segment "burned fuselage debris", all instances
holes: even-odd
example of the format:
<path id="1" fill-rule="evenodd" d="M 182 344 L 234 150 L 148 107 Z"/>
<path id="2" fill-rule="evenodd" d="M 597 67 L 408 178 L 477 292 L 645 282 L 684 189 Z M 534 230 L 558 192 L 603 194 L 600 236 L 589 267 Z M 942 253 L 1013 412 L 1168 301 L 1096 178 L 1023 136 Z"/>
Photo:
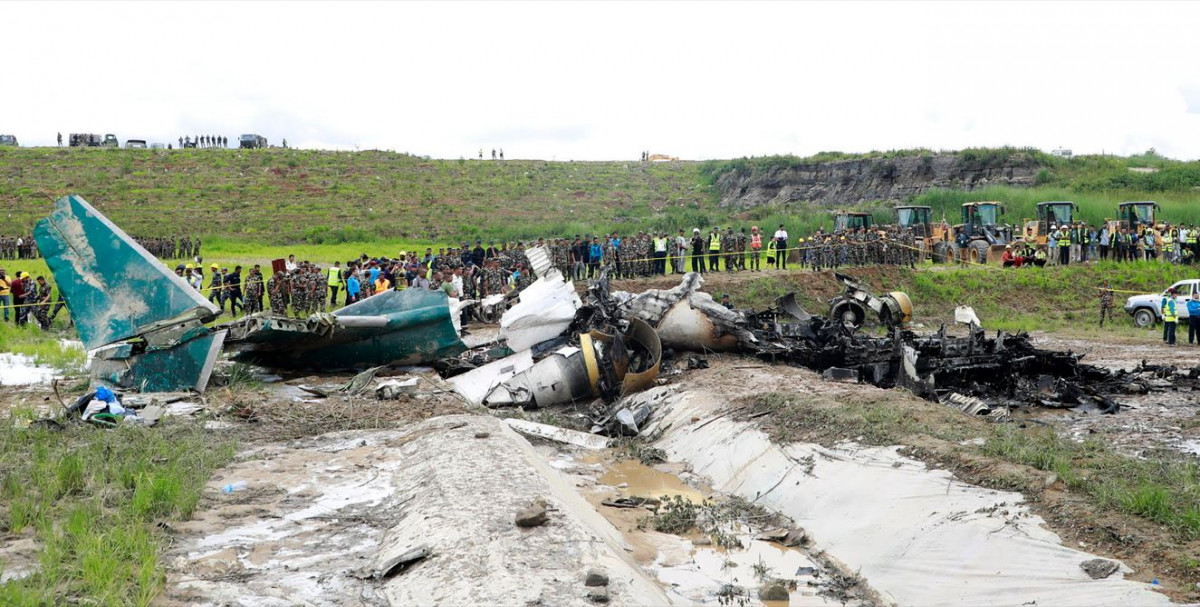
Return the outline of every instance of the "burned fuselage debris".
<path id="1" fill-rule="evenodd" d="M 698 274 L 687 274 L 676 288 L 633 295 L 611 291 L 603 277 L 590 287 L 588 304 L 620 319 L 638 318 L 657 328 L 664 348 L 696 351 L 723 349 L 754 356 L 767 361 L 805 367 L 842 381 L 852 378 L 881 388 L 904 387 L 925 398 L 950 404 L 978 414 L 989 414 L 998 409 L 1022 405 L 1065 407 L 1092 406 L 1105 413 L 1115 413 L 1120 406 L 1107 395 L 1196 384 L 1200 371 L 1142 367 L 1132 372 L 1114 371 L 1081 363 L 1079 354 L 1036 348 L 1026 333 L 988 335 L 973 322 L 965 336 L 948 334 L 944 326 L 934 333 L 921 335 L 903 327 L 912 314 L 911 301 L 901 292 L 876 297 L 850 276 L 836 275 L 848 290 L 831 302 L 832 318 L 810 314 L 799 305 L 793 293 L 783 296 L 772 307 L 761 311 L 728 310 L 697 290 L 704 281 Z M 843 312 L 851 302 L 876 312 L 888 332 L 880 337 L 857 332 L 860 321 L 848 322 Z M 1171 376 L 1172 382 L 1153 378 L 1154 373 Z"/>
<path id="2" fill-rule="evenodd" d="M 218 326 L 206 326 L 220 314 L 220 309 L 176 275 L 82 198 L 72 195 L 59 199 L 52 214 L 38 223 L 33 234 L 61 292 L 85 347 L 96 352 L 90 369 L 95 384 L 145 392 L 192 390 L 203 392 L 226 339 L 236 350 L 235 359 L 281 368 L 313 367 L 334 369 L 381 364 L 429 362 L 464 351 L 455 322 L 458 302 L 439 292 L 413 290 L 380 294 L 331 314 L 316 314 L 303 320 L 263 313 Z"/>

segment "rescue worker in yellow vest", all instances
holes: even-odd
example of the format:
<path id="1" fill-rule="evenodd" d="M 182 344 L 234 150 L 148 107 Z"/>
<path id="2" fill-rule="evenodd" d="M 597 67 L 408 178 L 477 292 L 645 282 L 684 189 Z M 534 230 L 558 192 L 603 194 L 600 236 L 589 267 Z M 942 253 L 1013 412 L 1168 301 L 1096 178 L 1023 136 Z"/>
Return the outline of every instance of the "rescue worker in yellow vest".
<path id="1" fill-rule="evenodd" d="M 1068 265 L 1070 261 L 1071 241 L 1069 230 L 1061 228 L 1051 237 L 1056 239 L 1058 247 L 1060 265 Z"/>
<path id="2" fill-rule="evenodd" d="M 1173 257 L 1175 239 L 1173 232 L 1169 227 L 1164 230 L 1161 240 L 1162 258 L 1165 262 L 1172 263 L 1174 262 L 1174 255 Z"/>
<path id="3" fill-rule="evenodd" d="M 721 235 L 718 227 L 714 227 L 709 237 L 709 271 L 712 272 L 718 271 L 721 247 Z"/>
<path id="4" fill-rule="evenodd" d="M 1191 249 L 1194 255 L 1200 254 L 1200 239 L 1198 239 L 1197 229 L 1194 226 L 1189 229 L 1185 243 L 1187 248 Z"/>
<path id="5" fill-rule="evenodd" d="M 653 240 L 653 270 L 655 274 L 664 275 L 666 267 L 666 260 L 668 243 L 664 233 L 660 232 Z"/>
<path id="6" fill-rule="evenodd" d="M 1163 320 L 1163 341 L 1169 346 L 1176 346 L 1176 333 L 1177 313 L 1175 297 L 1176 293 L 1175 288 L 1170 288 L 1162 299 L 1160 303 L 1161 312 Z"/>
<path id="7" fill-rule="evenodd" d="M 342 270 L 340 266 L 340 262 L 335 261 L 334 266 L 328 269 L 328 273 L 327 284 L 330 291 L 330 305 L 332 310 L 336 305 L 337 295 L 343 281 L 342 274 Z"/>

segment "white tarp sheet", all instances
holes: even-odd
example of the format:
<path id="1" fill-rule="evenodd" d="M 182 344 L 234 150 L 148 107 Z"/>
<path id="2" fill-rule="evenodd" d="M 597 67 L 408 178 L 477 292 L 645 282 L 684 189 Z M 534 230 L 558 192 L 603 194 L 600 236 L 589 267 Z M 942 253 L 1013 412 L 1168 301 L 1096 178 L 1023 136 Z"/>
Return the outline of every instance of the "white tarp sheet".
<path id="1" fill-rule="evenodd" d="M 923 463 L 898 455 L 896 447 L 848 447 L 836 449 L 797 443 L 780 448 L 752 425 L 717 416 L 727 401 L 707 392 L 693 391 L 671 396 L 664 402 L 670 411 L 653 426 L 666 430 L 658 444 L 672 460 L 689 463 L 694 472 L 711 480 L 714 489 L 736 494 L 789 516 L 808 532 L 818 547 L 860 574 L 884 599 L 900 605 L 1015 605 L 1028 604 L 1089 607 L 1097 605 L 1168 605 L 1170 601 L 1146 584 L 1123 579 L 1127 565 L 1106 579 L 1092 580 L 1079 565 L 1097 556 L 1062 545 L 1058 536 L 1044 527 L 1044 520 L 1028 511 L 1021 494 L 987 489 L 957 481 L 948 471 L 927 469 Z M 797 462 L 813 457 L 811 472 Z"/>

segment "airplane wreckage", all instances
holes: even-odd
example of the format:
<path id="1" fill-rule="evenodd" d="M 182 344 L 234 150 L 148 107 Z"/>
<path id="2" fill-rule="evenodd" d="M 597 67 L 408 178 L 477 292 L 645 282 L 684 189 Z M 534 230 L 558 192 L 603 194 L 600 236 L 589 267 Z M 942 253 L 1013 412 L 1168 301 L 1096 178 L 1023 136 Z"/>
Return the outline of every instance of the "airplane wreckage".
<path id="1" fill-rule="evenodd" d="M 233 359 L 271 368 L 332 370 L 371 366 L 431 363 L 454 390 L 469 401 L 489 407 L 545 407 L 574 402 L 604 403 L 593 419 L 636 433 L 650 411 L 607 407 L 623 396 L 654 386 L 662 369 L 685 365 L 704 366 L 702 357 L 678 353 L 732 352 L 819 371 L 828 379 L 866 383 L 886 388 L 899 386 L 973 414 L 999 413 L 1021 404 L 1060 407 L 1090 405 L 1112 414 L 1120 407 L 1109 395 L 1168 389 L 1191 389 L 1200 383 L 1200 369 L 1145 366 L 1128 373 L 1082 364 L 1078 355 L 1035 348 L 1026 334 L 987 336 L 969 308 L 956 309 L 956 318 L 969 326 L 967 336 L 950 335 L 944 328 L 922 335 L 911 330 L 912 303 L 903 292 L 874 295 L 851 277 L 835 274 L 846 290 L 830 302 L 830 316 L 809 314 L 790 293 L 763 311 L 728 309 L 700 290 L 702 275 L 687 273 L 677 287 L 634 294 L 610 290 L 605 272 L 589 284 L 585 301 L 551 264 L 543 248 L 527 252 L 538 278 L 500 318 L 500 340 L 469 350 L 460 338 L 459 311 L 470 305 L 502 310 L 502 297 L 460 302 L 439 291 L 388 291 L 333 312 L 295 319 L 264 312 L 210 327 L 221 311 L 81 198 L 73 195 L 58 200 L 51 215 L 37 224 L 34 234 L 87 349 L 96 351 L 91 370 L 94 385 L 147 392 L 204 390 L 222 349 L 230 349 Z M 858 331 L 872 311 L 887 333 L 875 337 Z"/>

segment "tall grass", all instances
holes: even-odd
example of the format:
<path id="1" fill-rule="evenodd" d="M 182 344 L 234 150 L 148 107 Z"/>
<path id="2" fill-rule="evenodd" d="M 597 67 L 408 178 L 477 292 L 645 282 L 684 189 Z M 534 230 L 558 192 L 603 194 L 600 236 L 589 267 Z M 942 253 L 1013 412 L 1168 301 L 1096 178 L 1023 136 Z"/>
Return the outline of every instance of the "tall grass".
<path id="1" fill-rule="evenodd" d="M 1200 537 L 1200 465 L 1181 456 L 1154 456 L 1143 458 L 1131 458 L 1117 453 L 1100 441 L 1092 440 L 1076 442 L 1048 430 L 1025 431 L 1009 426 L 993 427 L 982 450 L 987 454 L 1054 473 L 1071 489 L 1085 492 L 1100 506 L 1118 509 L 1153 521 L 1190 540 Z"/>
<path id="2" fill-rule="evenodd" d="M 35 537 L 40 546 L 37 571 L 29 576 L 0 585 L 0 605 L 38 605 L 63 604 L 84 599 L 90 604 L 121 606 L 150 604 L 163 588 L 166 573 L 159 556 L 168 539 L 155 523 L 189 518 L 195 510 L 211 472 L 231 460 L 235 450 L 231 440 L 209 435 L 199 427 L 168 422 L 155 428 L 125 427 L 109 430 L 74 425 L 61 432 L 34 426 L 21 430 L 10 423 L 0 424 L 0 496 L 6 506 L 2 526 L 7 534 Z"/>

